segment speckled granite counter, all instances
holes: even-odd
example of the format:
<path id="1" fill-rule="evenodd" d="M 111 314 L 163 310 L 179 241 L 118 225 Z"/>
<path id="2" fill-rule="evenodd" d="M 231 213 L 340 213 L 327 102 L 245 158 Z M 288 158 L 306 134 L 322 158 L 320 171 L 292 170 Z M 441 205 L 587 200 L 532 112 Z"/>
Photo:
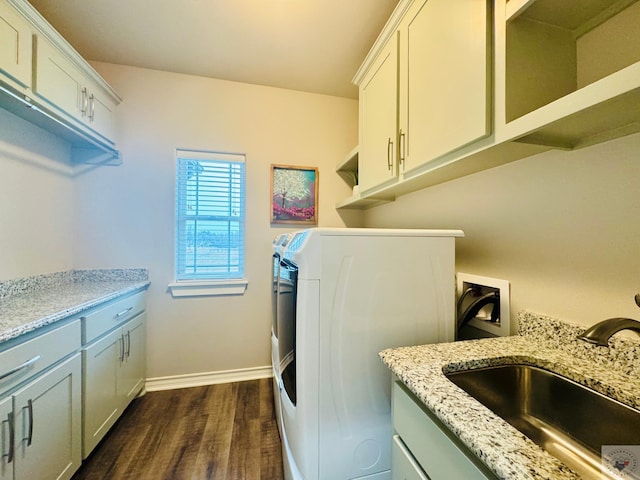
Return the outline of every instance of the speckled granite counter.
<path id="1" fill-rule="evenodd" d="M 0 344 L 42 327 L 76 314 L 123 295 L 147 288 L 149 284 L 147 269 L 112 269 L 108 270 L 76 270 L 0 282 Z"/>
<path id="2" fill-rule="evenodd" d="M 584 329 L 544 316 L 522 311 L 519 316 L 520 332 L 518 336 L 389 349 L 379 353 L 382 360 L 399 379 L 477 456 L 500 478 L 517 480 L 534 479 L 576 479 L 580 477 L 567 466 L 543 450 L 517 430 L 455 385 L 445 377 L 443 371 L 449 372 L 502 364 L 523 363 L 549 369 L 640 410 L 640 343 L 613 338 L 609 348 L 597 347 L 575 339 Z"/>

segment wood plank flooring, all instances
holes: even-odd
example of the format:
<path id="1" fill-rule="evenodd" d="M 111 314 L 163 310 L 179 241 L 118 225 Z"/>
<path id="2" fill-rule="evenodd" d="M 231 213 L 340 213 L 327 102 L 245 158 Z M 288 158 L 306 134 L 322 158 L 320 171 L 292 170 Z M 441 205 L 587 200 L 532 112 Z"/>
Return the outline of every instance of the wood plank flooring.
<path id="1" fill-rule="evenodd" d="M 206 479 L 221 480 L 279 480 L 283 478 L 280 440 L 275 418 L 271 378 L 251 381 L 148 393 L 133 402 L 118 422 L 76 473 L 72 480 L 117 480 L 121 479 L 154 480 Z"/>

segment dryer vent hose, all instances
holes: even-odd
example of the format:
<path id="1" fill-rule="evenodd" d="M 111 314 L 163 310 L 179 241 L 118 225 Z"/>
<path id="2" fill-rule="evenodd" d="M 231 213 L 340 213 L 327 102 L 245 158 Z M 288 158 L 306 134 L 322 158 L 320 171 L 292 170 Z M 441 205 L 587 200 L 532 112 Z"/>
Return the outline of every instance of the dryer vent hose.
<path id="1" fill-rule="evenodd" d="M 474 286 L 467 289 L 460 298 L 457 305 L 458 319 L 458 328 L 460 328 L 467 324 L 470 320 L 476 317 L 482 308 L 488 305 L 492 305 L 490 322 L 497 322 L 500 318 L 500 299 L 499 292 L 492 291 L 486 294 L 482 295 L 475 299 L 461 312 L 461 308 L 464 300 L 469 294 L 479 294 L 479 288 Z"/>

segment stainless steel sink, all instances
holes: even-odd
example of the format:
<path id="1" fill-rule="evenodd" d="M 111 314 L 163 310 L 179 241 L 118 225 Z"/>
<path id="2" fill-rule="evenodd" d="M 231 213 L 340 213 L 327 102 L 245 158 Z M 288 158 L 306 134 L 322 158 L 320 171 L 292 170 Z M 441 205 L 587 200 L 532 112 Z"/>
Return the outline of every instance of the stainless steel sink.
<path id="1" fill-rule="evenodd" d="M 604 476 L 601 468 L 601 445 L 640 445 L 640 412 L 564 377 L 543 369 L 526 365 L 503 365 L 492 367 L 448 373 L 444 373 L 449 379 L 552 455 L 561 460 L 584 478 L 590 479 L 617 478 Z"/>

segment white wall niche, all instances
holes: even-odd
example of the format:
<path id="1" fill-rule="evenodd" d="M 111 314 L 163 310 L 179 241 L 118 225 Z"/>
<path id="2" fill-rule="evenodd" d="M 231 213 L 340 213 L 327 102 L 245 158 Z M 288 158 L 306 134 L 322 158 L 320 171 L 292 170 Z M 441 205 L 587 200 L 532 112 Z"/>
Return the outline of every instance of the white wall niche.
<path id="1" fill-rule="evenodd" d="M 490 316 L 484 309 L 480 310 L 479 314 L 468 322 L 468 325 L 497 336 L 506 336 L 510 335 L 510 287 L 509 282 L 504 280 L 458 272 L 456 276 L 457 280 L 457 299 L 460 299 L 463 294 L 470 288 L 475 285 L 479 287 L 482 294 L 490 293 L 492 291 L 498 291 L 500 299 L 500 319 L 496 322 L 490 322 Z"/>

